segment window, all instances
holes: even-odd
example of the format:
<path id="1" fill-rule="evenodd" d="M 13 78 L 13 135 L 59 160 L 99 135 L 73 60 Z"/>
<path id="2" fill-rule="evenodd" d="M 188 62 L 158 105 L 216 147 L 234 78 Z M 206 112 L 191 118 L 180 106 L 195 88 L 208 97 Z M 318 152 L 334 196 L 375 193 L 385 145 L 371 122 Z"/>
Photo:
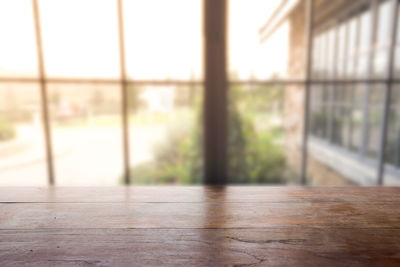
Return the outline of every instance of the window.
<path id="1" fill-rule="evenodd" d="M 310 118 L 311 122 L 310 134 L 327 143 L 348 151 L 357 158 L 362 161 L 374 162 L 375 167 L 380 151 L 381 136 L 383 124 L 384 97 L 387 84 L 375 79 L 387 79 L 390 47 L 391 11 L 391 1 L 380 1 L 377 7 L 376 28 L 372 24 L 373 20 L 371 8 L 363 9 L 337 24 L 317 33 L 313 38 L 319 52 L 321 48 L 320 40 L 326 38 L 326 48 L 317 54 L 327 59 L 326 73 L 332 77 L 331 66 L 336 66 L 336 71 L 333 83 L 322 83 L 312 87 Z M 393 88 L 390 100 L 387 137 L 387 144 L 385 150 L 385 160 L 391 169 L 399 167 L 400 142 L 399 101 L 398 95 L 399 91 L 397 83 L 390 81 Z M 319 60 L 315 59 L 313 74 L 324 72 L 324 67 L 319 64 Z M 393 69 L 395 77 L 398 73 L 398 41 L 395 50 L 396 55 Z M 333 43 L 333 32 L 337 32 L 337 42 Z M 336 50 L 337 56 L 332 58 L 332 51 Z M 400 19 L 396 22 L 400 26 Z M 371 38 L 374 33 L 376 38 Z M 372 40 L 376 40 L 372 46 Z M 377 32 L 372 32 L 373 28 Z"/>
<path id="2" fill-rule="evenodd" d="M 18 77 L 22 76 L 29 77 L 34 77 L 38 74 L 37 67 L 37 61 L 35 39 L 33 23 L 31 0 L 25 0 L 17 1 L 9 0 L 0 1 L 0 34 L 1 38 L 0 47 L 0 77 Z"/>
<path id="3" fill-rule="evenodd" d="M 119 85 L 96 84 L 48 83 L 48 106 L 51 122 L 53 157 L 57 184 L 62 186 L 75 185 L 115 185 L 121 182 L 123 175 L 122 146 L 122 129 L 120 111 L 121 96 Z"/>
<path id="4" fill-rule="evenodd" d="M 57 78 L 61 77 L 72 78 L 116 78 L 120 76 L 119 61 L 118 36 L 117 3 L 113 0 L 87 0 L 83 1 L 75 0 L 39 0 L 39 4 L 40 20 L 42 31 L 44 62 L 47 77 Z"/>
<path id="5" fill-rule="evenodd" d="M 40 90 L 38 85 L 34 83 L 1 83 L 0 86 L 0 179 L 0 185 L 16 186 L 21 185 L 41 186 L 46 185 L 46 161 L 44 148 L 43 127 L 41 112 Z"/>
<path id="6" fill-rule="evenodd" d="M 0 81 L 0 185 L 44 185 L 54 177 L 56 185 L 116 185 L 124 183 L 126 177 L 130 172 L 132 183 L 143 184 L 175 183 L 179 184 L 200 182 L 202 177 L 202 121 L 203 63 L 202 0 L 128 0 L 26 0 L 16 1 L 0 1 L 0 34 L 3 38 L 0 43 Z M 44 73 L 39 73 L 38 64 L 44 67 Z M 50 150 L 46 159 L 46 147 Z"/>

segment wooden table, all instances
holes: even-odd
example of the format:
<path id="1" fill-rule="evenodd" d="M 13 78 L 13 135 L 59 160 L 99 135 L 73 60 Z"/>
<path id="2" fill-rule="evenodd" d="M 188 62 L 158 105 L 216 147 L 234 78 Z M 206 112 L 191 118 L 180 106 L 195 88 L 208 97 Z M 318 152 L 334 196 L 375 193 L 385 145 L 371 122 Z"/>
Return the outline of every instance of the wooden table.
<path id="1" fill-rule="evenodd" d="M 0 266 L 133 266 L 178 266 L 209 266 L 232 265 L 241 266 L 272 265 L 293 266 L 370 265 L 381 266 L 400 265 L 400 188 L 382 187 L 246 187 L 200 187 L 173 187 L 33 188 L 0 188 Z"/>

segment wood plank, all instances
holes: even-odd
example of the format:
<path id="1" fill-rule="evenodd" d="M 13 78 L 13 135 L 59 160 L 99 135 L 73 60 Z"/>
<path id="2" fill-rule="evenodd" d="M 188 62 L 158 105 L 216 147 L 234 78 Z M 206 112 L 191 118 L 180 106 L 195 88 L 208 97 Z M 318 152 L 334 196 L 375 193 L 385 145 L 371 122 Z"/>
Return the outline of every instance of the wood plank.
<path id="1" fill-rule="evenodd" d="M 302 228 L 274 228 L 272 229 L 213 230 L 207 229 L 96 229 L 74 230 L 25 230 L 21 231 L 5 230 L 0 230 L 0 262 L 2 266 L 153 266 L 251 266 L 255 265 L 272 266 L 395 266 L 400 264 L 400 229 L 328 229 Z"/>
<path id="2" fill-rule="evenodd" d="M 84 228 L 238 228 L 291 227 L 301 226 L 314 227 L 367 228 L 400 228 L 400 211 L 398 203 L 362 202 L 347 203 L 335 202 L 325 202 L 305 203 L 301 202 L 279 203 L 275 202 L 269 203 L 233 203 L 198 202 L 194 203 L 0 203 L 0 229 L 21 229 Z"/>
<path id="3" fill-rule="evenodd" d="M 243 202 L 279 202 L 283 203 L 290 202 L 394 202 L 400 202 L 400 187 L 299 187 L 247 186 L 209 187 L 195 186 L 140 186 L 124 187 L 119 187 L 36 187 L 0 187 L 0 202 L 94 202 L 98 203 L 131 202 Z"/>

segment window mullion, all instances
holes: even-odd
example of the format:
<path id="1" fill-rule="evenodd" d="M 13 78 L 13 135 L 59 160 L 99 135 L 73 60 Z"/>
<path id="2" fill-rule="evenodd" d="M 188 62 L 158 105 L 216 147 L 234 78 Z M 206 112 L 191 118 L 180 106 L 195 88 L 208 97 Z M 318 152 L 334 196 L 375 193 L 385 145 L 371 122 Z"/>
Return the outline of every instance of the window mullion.
<path id="1" fill-rule="evenodd" d="M 42 115 L 45 144 L 46 158 L 47 162 L 48 184 L 53 186 L 55 183 L 55 178 L 53 158 L 52 143 L 52 138 L 50 128 L 49 112 L 48 108 L 47 91 L 47 84 L 45 71 L 43 51 L 42 42 L 42 38 L 40 20 L 40 15 L 39 8 L 37 0 L 32 0 L 33 17 L 34 19 L 35 35 L 37 50 L 39 77 L 40 88 L 41 102 Z"/>

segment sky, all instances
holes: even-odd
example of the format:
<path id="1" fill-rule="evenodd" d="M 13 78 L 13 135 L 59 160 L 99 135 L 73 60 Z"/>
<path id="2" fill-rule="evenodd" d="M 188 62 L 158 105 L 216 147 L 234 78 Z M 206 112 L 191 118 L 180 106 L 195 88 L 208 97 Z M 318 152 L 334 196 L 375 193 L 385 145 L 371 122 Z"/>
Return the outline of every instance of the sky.
<path id="1" fill-rule="evenodd" d="M 194 79 L 201 80 L 203 72 L 202 0 L 123 0 L 124 11 L 126 66 L 128 77 L 135 79 Z M 120 74 L 117 10 L 116 0 L 39 0 L 46 75 L 53 77 L 118 78 Z M 287 25 L 285 25 L 265 43 L 260 44 L 258 30 L 266 21 L 280 0 L 229 0 L 228 31 L 228 64 L 230 73 L 235 72 L 241 80 L 251 78 L 266 79 L 276 72 L 284 74 L 287 61 Z M 37 72 L 36 50 L 31 5 L 31 0 L 1 0 L 0 5 L 0 76 L 34 76 Z"/>

